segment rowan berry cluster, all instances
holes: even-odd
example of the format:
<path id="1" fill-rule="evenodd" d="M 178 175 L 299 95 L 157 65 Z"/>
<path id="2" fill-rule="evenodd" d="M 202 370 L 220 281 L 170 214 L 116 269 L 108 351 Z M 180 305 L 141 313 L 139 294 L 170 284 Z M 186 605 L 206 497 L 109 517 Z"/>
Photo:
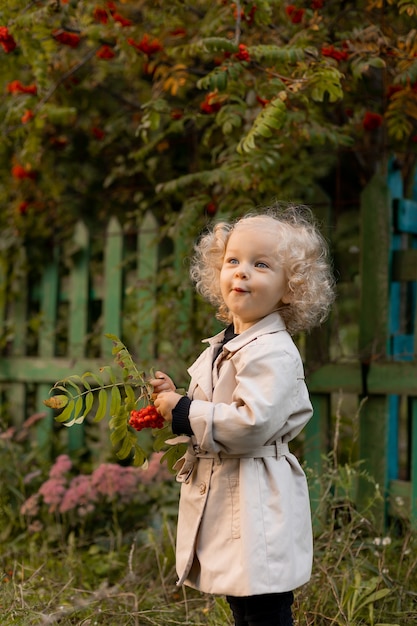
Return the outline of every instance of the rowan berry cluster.
<path id="1" fill-rule="evenodd" d="M 150 405 L 138 410 L 132 410 L 130 414 L 129 425 L 138 431 L 147 428 L 162 428 L 164 425 L 164 420 L 162 416 L 158 412 L 154 405 Z"/>
<path id="2" fill-rule="evenodd" d="M 250 55 L 245 44 L 239 44 L 239 52 L 234 55 L 238 60 L 243 61 L 250 61 Z"/>

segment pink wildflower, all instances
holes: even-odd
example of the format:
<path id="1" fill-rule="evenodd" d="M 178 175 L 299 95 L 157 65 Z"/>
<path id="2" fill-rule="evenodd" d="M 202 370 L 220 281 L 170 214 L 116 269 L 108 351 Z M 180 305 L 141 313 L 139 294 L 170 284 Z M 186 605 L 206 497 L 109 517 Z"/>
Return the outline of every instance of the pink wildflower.
<path id="1" fill-rule="evenodd" d="M 92 473 L 92 486 L 98 493 L 111 501 L 117 499 L 124 502 L 128 501 L 135 495 L 140 478 L 140 476 L 138 468 L 128 467 L 122 467 L 116 464 L 102 464 Z"/>
<path id="2" fill-rule="evenodd" d="M 37 533 L 42 531 L 45 528 L 40 520 L 34 520 L 28 527 L 28 532 L 31 534 Z"/>
<path id="3" fill-rule="evenodd" d="M 43 498 L 45 504 L 49 505 L 49 514 L 57 511 L 65 494 L 66 490 L 66 483 L 65 479 L 61 478 L 51 478 L 42 484 L 38 492 Z"/>
<path id="4" fill-rule="evenodd" d="M 49 473 L 49 478 L 62 478 L 64 474 L 71 470 L 72 466 L 72 462 L 68 455 L 62 454 L 64 455 L 59 455 L 56 459 L 54 464 L 51 469 Z"/>
<path id="5" fill-rule="evenodd" d="M 96 495 L 91 483 L 91 477 L 87 475 L 80 475 L 73 478 L 60 503 L 59 510 L 61 513 L 65 513 L 71 510 L 77 510 L 79 514 L 85 514 L 94 510 L 94 503 L 96 500 Z"/>
<path id="6" fill-rule="evenodd" d="M 40 498 L 38 493 L 37 493 L 30 496 L 22 505 L 20 509 L 20 513 L 27 516 L 32 517 L 36 516 L 39 512 L 39 498 Z"/>

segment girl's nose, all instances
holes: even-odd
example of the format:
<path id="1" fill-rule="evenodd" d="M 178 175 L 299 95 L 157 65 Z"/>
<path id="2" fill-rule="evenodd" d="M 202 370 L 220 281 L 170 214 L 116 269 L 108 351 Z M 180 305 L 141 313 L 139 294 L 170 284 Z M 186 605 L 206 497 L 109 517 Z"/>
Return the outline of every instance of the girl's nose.
<path id="1" fill-rule="evenodd" d="M 246 278 L 248 275 L 248 271 L 246 267 L 243 265 L 241 264 L 236 268 L 235 275 L 242 278 Z"/>

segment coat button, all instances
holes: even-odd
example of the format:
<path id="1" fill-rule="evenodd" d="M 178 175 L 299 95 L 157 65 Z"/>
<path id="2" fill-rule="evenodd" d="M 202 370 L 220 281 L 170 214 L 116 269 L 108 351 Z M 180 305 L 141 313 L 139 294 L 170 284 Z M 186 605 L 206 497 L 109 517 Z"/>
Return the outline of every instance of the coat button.
<path id="1" fill-rule="evenodd" d="M 206 491 L 206 483 L 202 482 L 199 487 L 200 491 L 200 495 L 204 495 Z"/>

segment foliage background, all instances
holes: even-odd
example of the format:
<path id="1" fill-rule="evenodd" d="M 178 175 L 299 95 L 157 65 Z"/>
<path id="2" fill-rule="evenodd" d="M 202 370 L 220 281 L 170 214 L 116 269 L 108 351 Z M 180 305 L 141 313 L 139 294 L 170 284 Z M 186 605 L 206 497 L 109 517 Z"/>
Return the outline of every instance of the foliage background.
<path id="1" fill-rule="evenodd" d="M 417 14 L 416 0 L 369 0 L 355 1 L 311 0 L 294 4 L 274 0 L 198 2 L 129 0 L 108 3 L 94 0 L 10 0 L 0 8 L 0 23 L 16 43 L 12 51 L 6 42 L 1 51 L 1 93 L 0 206 L 5 228 L 2 238 L 2 254 L 13 253 L 23 243 L 39 250 L 39 241 L 51 244 L 66 237 L 79 215 L 99 229 L 116 213 L 127 228 L 136 226 L 138 216 L 151 208 L 163 228 L 189 247 L 208 219 L 216 214 L 235 214 L 278 199 L 301 201 L 318 207 L 329 199 L 336 214 L 355 207 L 361 189 L 377 169 L 386 167 L 388 158 L 395 154 L 408 182 L 415 162 L 417 127 L 417 74 L 415 21 Z M 15 80 L 34 89 L 29 93 L 9 87 Z"/>
<path id="2" fill-rule="evenodd" d="M 21 272 L 40 273 L 58 243 L 63 248 L 63 264 L 71 265 L 73 226 L 80 216 L 94 229 L 97 259 L 110 215 L 119 217 L 127 237 L 134 236 L 146 211 L 153 211 L 159 226 L 158 316 L 160 336 L 175 347 L 184 339 L 183 327 L 176 324 L 187 296 L 184 280 L 187 273 L 173 264 L 173 241 L 181 241 L 185 256 L 190 253 L 194 240 L 212 218 L 232 217 L 278 199 L 310 204 L 331 236 L 340 296 L 333 319 L 339 333 L 333 337 L 333 352 L 356 354 L 357 271 L 360 193 L 375 172 L 385 173 L 391 157 L 402 171 L 407 195 L 411 194 L 417 147 L 417 0 L 310 0 L 293 3 L 273 0 L 243 1 L 120 0 L 9 0 L 0 4 L 0 192 L 2 303 L 17 294 Z M 191 615 L 187 598 L 179 599 L 169 582 L 173 578 L 172 540 L 157 505 L 160 501 L 169 519 L 171 491 L 156 486 L 144 507 L 149 533 L 132 516 L 132 508 L 122 511 L 123 533 L 103 503 L 107 526 L 82 535 L 83 523 L 75 518 L 76 533 L 69 520 L 43 511 L 48 532 L 29 537 L 20 505 L 48 479 L 48 471 L 30 446 L 20 449 L 11 433 L 1 437 L 3 466 L 1 486 L 3 597 L 9 623 L 120 623 L 121 605 L 126 624 L 157 623 L 168 599 L 170 604 L 166 623 L 225 623 L 225 606 L 196 598 L 197 610 Z M 405 529 L 393 528 L 390 543 L 375 534 L 366 512 L 353 510 L 347 494 L 352 470 L 329 465 L 324 492 L 333 494 L 328 524 L 316 543 L 318 568 L 305 597 L 301 595 L 297 604 L 298 618 L 306 624 L 415 623 L 415 538 Z M 200 338 L 211 332 L 211 312 L 201 306 L 195 309 L 195 322 L 187 348 L 191 357 Z M 3 328 L 1 348 L 7 353 L 14 329 Z M 40 472 L 30 488 L 24 481 L 24 475 L 34 469 Z M 133 569 L 132 536 L 137 537 L 138 559 Z M 91 472 L 80 458 L 80 472 Z M 155 554 L 156 570 L 147 565 Z M 75 596 L 83 601 L 74 607 Z"/>

